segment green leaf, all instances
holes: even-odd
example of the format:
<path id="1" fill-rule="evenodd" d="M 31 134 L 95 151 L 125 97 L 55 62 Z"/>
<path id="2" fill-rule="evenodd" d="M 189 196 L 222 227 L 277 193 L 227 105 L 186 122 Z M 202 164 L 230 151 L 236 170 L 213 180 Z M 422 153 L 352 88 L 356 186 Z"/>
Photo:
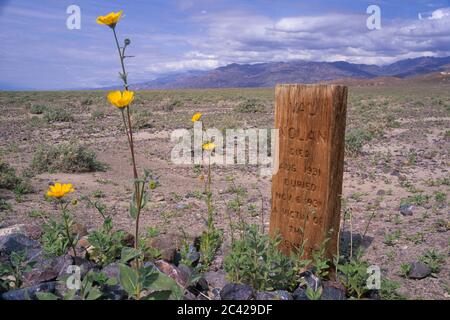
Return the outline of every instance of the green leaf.
<path id="1" fill-rule="evenodd" d="M 136 219 L 138 211 L 136 206 L 135 205 L 133 200 L 131 203 L 130 201 L 130 216 L 134 219 Z"/>
<path id="2" fill-rule="evenodd" d="M 64 295 L 63 299 L 66 300 L 73 300 L 75 296 L 76 292 L 76 290 L 70 290 Z"/>
<path id="3" fill-rule="evenodd" d="M 110 286 L 114 286 L 117 285 L 118 281 L 117 283 L 117 279 L 113 278 L 108 278 L 108 279 L 105 283 Z"/>
<path id="4" fill-rule="evenodd" d="M 144 191 L 142 196 L 141 203 L 141 209 L 143 209 L 146 205 L 148 201 L 148 193 Z"/>
<path id="5" fill-rule="evenodd" d="M 171 295 L 170 295 L 172 299 L 177 299 L 177 300 L 182 298 L 182 293 L 180 288 L 176 282 L 176 281 L 164 274 L 159 272 L 158 277 L 154 280 L 149 289 L 156 291 L 171 291 Z"/>
<path id="6" fill-rule="evenodd" d="M 123 264 L 119 264 L 119 277 L 120 283 L 123 289 L 131 296 L 135 296 L 137 292 L 138 282 L 138 276 L 135 271 L 131 268 Z"/>
<path id="7" fill-rule="evenodd" d="M 170 290 L 165 290 L 167 291 L 157 291 L 153 292 L 144 298 L 147 300 L 168 300 L 170 297 L 172 293 Z"/>
<path id="8" fill-rule="evenodd" d="M 121 251 L 121 261 L 122 263 L 126 263 L 134 259 L 139 256 L 141 255 L 140 251 L 133 248 L 127 247 L 123 247 Z"/>
<path id="9" fill-rule="evenodd" d="M 86 298 L 86 300 L 95 300 L 99 299 L 102 295 L 102 293 L 99 289 L 95 287 L 90 290 Z"/>
<path id="10" fill-rule="evenodd" d="M 36 296 L 38 299 L 39 300 L 58 300 L 58 298 L 55 294 L 48 292 L 36 292 Z"/>

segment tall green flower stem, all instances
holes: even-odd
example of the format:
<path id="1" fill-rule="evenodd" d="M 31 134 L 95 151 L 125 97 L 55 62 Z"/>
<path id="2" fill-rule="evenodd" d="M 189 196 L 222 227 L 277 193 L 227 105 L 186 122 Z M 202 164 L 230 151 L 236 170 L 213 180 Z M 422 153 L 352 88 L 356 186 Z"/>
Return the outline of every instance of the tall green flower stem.
<path id="1" fill-rule="evenodd" d="M 211 152 L 209 152 L 208 163 L 208 171 L 206 197 L 207 195 L 207 209 L 208 217 L 207 223 L 208 229 L 212 227 L 213 228 L 214 227 L 213 220 L 213 213 L 212 198 L 211 183 L 212 185 L 211 168 Z"/>
<path id="2" fill-rule="evenodd" d="M 219 247 L 220 247 L 222 235 L 220 231 L 215 228 L 214 221 L 214 209 L 212 201 L 212 193 L 211 186 L 212 182 L 211 165 L 211 151 L 208 150 L 209 154 L 208 163 L 208 174 L 206 184 L 206 197 L 205 199 L 207 207 L 206 230 L 202 235 L 200 242 L 201 262 L 203 269 L 206 270 L 213 260 L 216 252 Z"/>
<path id="3" fill-rule="evenodd" d="M 138 251 L 139 243 L 139 223 L 141 210 L 144 205 L 144 191 L 145 181 L 139 180 L 137 169 L 132 128 L 130 110 L 129 105 L 121 109 L 122 118 L 128 141 L 132 160 L 133 173 L 134 179 L 134 194 L 133 198 L 135 207 L 131 208 L 133 217 L 135 218 L 135 233 L 134 248 Z M 122 71 L 120 77 L 124 84 L 124 88 L 127 92 L 128 90 L 127 74 L 124 61 L 126 57 L 125 52 L 126 48 L 130 43 L 129 39 L 125 39 L 123 48 L 120 46 L 115 28 L 113 25 L 112 29 L 120 60 Z M 136 266 L 138 269 L 138 259 L 136 259 Z"/>
<path id="4" fill-rule="evenodd" d="M 72 248 L 74 256 L 75 257 L 77 257 L 76 250 L 77 237 L 74 237 L 71 230 L 72 222 L 72 221 L 67 210 L 69 203 L 64 203 L 64 201 L 60 199 L 59 198 L 58 203 L 60 207 L 62 217 L 64 225 L 64 231 L 65 231 L 68 242 L 68 247 Z"/>

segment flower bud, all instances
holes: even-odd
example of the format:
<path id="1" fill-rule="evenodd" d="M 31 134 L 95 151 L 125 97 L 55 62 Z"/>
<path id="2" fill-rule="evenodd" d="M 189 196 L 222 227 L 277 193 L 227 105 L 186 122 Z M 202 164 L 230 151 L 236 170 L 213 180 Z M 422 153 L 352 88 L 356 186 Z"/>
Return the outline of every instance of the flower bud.
<path id="1" fill-rule="evenodd" d="M 131 44 L 131 40 L 127 38 L 124 40 L 125 47 L 126 46 L 127 46 Z"/>
<path id="2" fill-rule="evenodd" d="M 149 188 L 152 190 L 156 189 L 157 185 L 157 182 L 153 180 L 152 179 L 149 183 Z"/>

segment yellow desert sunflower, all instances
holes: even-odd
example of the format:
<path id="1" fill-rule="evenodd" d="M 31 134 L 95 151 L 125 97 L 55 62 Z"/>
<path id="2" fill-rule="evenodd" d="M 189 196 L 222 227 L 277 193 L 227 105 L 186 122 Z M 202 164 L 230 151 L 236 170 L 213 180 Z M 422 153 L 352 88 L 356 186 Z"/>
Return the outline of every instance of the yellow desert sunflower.
<path id="1" fill-rule="evenodd" d="M 114 28 L 120 19 L 123 11 L 122 10 L 118 12 L 117 13 L 113 12 L 110 13 L 105 16 L 101 16 L 97 17 L 97 20 L 96 20 L 98 24 L 103 24 L 108 26 L 112 28 Z"/>
<path id="2" fill-rule="evenodd" d="M 203 150 L 210 151 L 215 149 L 216 145 L 212 142 L 206 142 L 208 143 L 204 143 L 202 146 Z"/>
<path id="3" fill-rule="evenodd" d="M 111 104 L 119 108 L 123 108 L 127 106 L 133 101 L 134 97 L 134 92 L 130 91 L 122 91 L 124 92 L 119 91 L 115 91 L 109 93 L 107 98 Z"/>
<path id="4" fill-rule="evenodd" d="M 202 116 L 202 114 L 198 112 L 199 113 L 195 113 L 192 117 L 191 121 L 194 122 L 199 121 Z"/>
<path id="5" fill-rule="evenodd" d="M 64 197 L 67 193 L 70 193 L 75 191 L 72 186 L 72 184 L 66 184 L 56 183 L 53 185 L 49 186 L 49 188 L 46 194 L 49 197 L 60 198 Z"/>

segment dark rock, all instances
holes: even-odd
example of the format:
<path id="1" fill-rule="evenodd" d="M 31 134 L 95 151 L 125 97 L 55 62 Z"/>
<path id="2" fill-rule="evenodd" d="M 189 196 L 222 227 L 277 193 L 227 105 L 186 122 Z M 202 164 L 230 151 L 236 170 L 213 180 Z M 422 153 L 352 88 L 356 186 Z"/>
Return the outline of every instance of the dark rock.
<path id="1" fill-rule="evenodd" d="M 202 276 L 197 282 L 195 287 L 198 291 L 203 292 L 204 292 L 208 291 L 209 287 L 208 283 Z"/>
<path id="2" fill-rule="evenodd" d="M 197 250 L 195 246 L 191 244 L 190 246 L 189 244 L 189 251 L 186 258 L 195 266 L 199 261 L 200 259 L 200 254 Z"/>
<path id="3" fill-rule="evenodd" d="M 127 298 L 127 292 L 121 287 L 119 283 L 115 284 L 117 285 L 105 285 L 103 289 L 104 297 L 104 299 L 111 300 L 123 300 Z"/>
<path id="4" fill-rule="evenodd" d="M 335 282 L 329 281 L 327 281 L 323 283 L 323 287 L 321 299 L 324 300 L 347 300 L 346 295 L 345 288 L 340 284 Z"/>
<path id="5" fill-rule="evenodd" d="M 220 294 L 222 300 L 250 300 L 254 298 L 255 297 L 255 293 L 253 289 L 253 288 L 248 285 L 242 284 L 238 284 L 230 283 L 226 285 L 225 285 L 221 291 Z"/>
<path id="6" fill-rule="evenodd" d="M 385 190 L 381 189 L 377 191 L 376 195 L 380 196 L 384 196 L 386 194 Z"/>
<path id="7" fill-rule="evenodd" d="M 191 300 L 189 301 L 197 300 L 197 299 L 196 295 L 189 291 L 186 291 L 183 296 L 183 300 Z"/>
<path id="8" fill-rule="evenodd" d="M 23 279 L 24 286 L 32 286 L 44 282 L 57 279 L 60 276 L 66 275 L 67 269 L 73 262 L 71 255 L 66 255 L 60 257 L 43 260 L 35 264 L 30 272 L 24 274 Z"/>
<path id="9" fill-rule="evenodd" d="M 179 264 L 177 267 L 182 274 L 186 275 L 187 283 L 187 289 L 196 295 L 197 295 L 201 292 L 207 292 L 209 288 L 208 283 L 203 277 L 202 277 L 198 279 L 198 275 L 193 268 L 184 264 Z M 194 278 L 196 278 L 199 280 L 194 281 Z"/>
<path id="10" fill-rule="evenodd" d="M 36 241 L 29 238 L 23 234 L 17 233 L 13 234 L 10 234 L 0 237 L 0 255 L 5 255 L 10 256 L 11 252 L 26 251 L 29 257 L 31 252 L 35 252 L 41 248 L 40 243 Z"/>
<path id="11" fill-rule="evenodd" d="M 392 176 L 399 176 L 400 172 L 396 169 L 394 169 L 391 173 Z"/>
<path id="12" fill-rule="evenodd" d="M 322 284 L 320 278 L 314 275 L 314 273 L 310 271 L 307 271 L 302 274 L 302 278 L 307 286 L 309 288 L 315 291 L 316 291 L 320 288 Z"/>
<path id="13" fill-rule="evenodd" d="M 208 301 L 210 300 L 208 296 L 204 294 L 198 294 L 196 298 L 198 299 L 196 300 L 201 300 Z"/>
<path id="14" fill-rule="evenodd" d="M 262 292 L 257 292 L 255 300 L 293 300 L 293 299 L 292 295 L 288 292 L 283 290 L 276 290 L 278 291 Z"/>
<path id="15" fill-rule="evenodd" d="M 217 271 L 209 271 L 205 273 L 204 273 L 203 277 L 208 283 L 211 288 L 217 288 L 222 289 L 228 282 L 226 278 L 227 275 L 225 271 L 221 270 Z"/>
<path id="16" fill-rule="evenodd" d="M 26 300 L 33 299 L 31 300 L 37 299 L 36 294 L 38 292 L 47 292 L 54 293 L 57 282 L 47 282 L 43 283 L 29 287 L 24 288 L 10 291 L 2 294 L 2 300 Z"/>
<path id="17" fill-rule="evenodd" d="M 292 295 L 295 301 L 296 300 L 309 300 L 309 299 L 306 293 L 306 290 L 300 286 L 293 292 L 293 294 Z"/>
<path id="18" fill-rule="evenodd" d="M 179 269 L 183 272 L 189 277 L 193 276 L 194 272 L 194 269 L 191 267 L 187 265 L 184 264 L 180 264 L 176 267 Z"/>
<path id="19" fill-rule="evenodd" d="M 425 278 L 431 274 L 431 270 L 426 264 L 419 262 L 414 262 L 410 264 L 410 270 L 407 276 L 411 279 L 421 279 Z"/>
<path id="20" fill-rule="evenodd" d="M 92 262 L 84 258 L 80 257 L 73 257 L 73 264 L 80 267 L 81 274 L 81 278 L 82 278 L 91 270 L 95 268 L 95 264 Z"/>
<path id="21" fill-rule="evenodd" d="M 119 281 L 119 264 L 117 263 L 111 263 L 106 266 L 101 270 L 107 277 L 112 279 L 116 279 L 117 283 L 118 284 L 112 285 L 106 285 L 104 288 L 105 299 L 116 300 L 122 300 L 126 298 L 127 294 L 125 290 L 120 286 Z"/>
<path id="22" fill-rule="evenodd" d="M 406 205 L 401 205 L 399 209 L 401 214 L 404 216 L 412 216 L 413 214 L 413 210 L 414 206 L 409 204 L 404 204 Z"/>
<path id="23" fill-rule="evenodd" d="M 368 295 L 368 298 L 372 300 L 382 300 L 382 298 L 381 298 L 379 290 L 371 290 Z"/>
<path id="24" fill-rule="evenodd" d="M 109 264 L 102 269 L 101 272 L 105 273 L 108 278 L 116 279 L 119 280 L 119 264 L 117 263 L 113 263 Z"/>

